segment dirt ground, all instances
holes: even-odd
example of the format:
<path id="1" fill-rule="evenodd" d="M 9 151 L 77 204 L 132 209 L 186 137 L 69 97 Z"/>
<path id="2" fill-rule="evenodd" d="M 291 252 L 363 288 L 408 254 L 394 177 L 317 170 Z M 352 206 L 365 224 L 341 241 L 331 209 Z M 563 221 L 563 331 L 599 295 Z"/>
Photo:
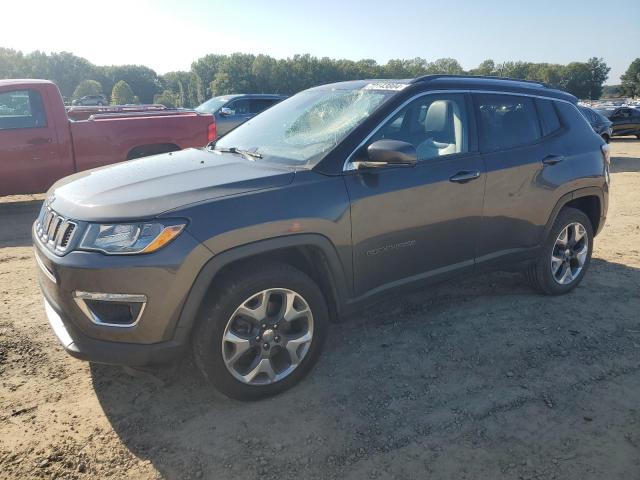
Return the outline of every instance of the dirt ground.
<path id="1" fill-rule="evenodd" d="M 605 229 L 596 240 L 592 265 L 582 285 L 566 297 L 545 297 L 532 292 L 519 274 L 497 273 L 453 282 L 399 298 L 332 327 L 325 351 L 316 369 L 292 391 L 266 401 L 242 403 L 222 398 L 206 387 L 189 361 L 154 375 L 131 376 L 119 368 L 89 365 L 65 355 L 45 321 L 28 230 L 43 196 L 4 198 L 0 208 L 0 478 L 135 479 L 173 478 L 376 479 L 640 479 L 640 141 L 621 139 L 613 142 L 611 206 Z"/>

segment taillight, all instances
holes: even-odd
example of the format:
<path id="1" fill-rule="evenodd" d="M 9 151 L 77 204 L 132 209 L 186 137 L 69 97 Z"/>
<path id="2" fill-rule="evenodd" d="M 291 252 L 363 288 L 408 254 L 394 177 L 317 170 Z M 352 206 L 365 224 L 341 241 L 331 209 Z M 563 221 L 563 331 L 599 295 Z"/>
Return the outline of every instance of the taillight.
<path id="1" fill-rule="evenodd" d="M 208 142 L 211 142 L 215 140 L 217 136 L 217 132 L 215 120 L 213 122 L 208 125 L 207 134 L 208 132 Z"/>
<path id="2" fill-rule="evenodd" d="M 609 165 L 610 163 L 610 150 L 609 145 L 605 143 L 606 144 L 601 145 L 601 150 L 603 158 L 606 164 Z"/>
<path id="3" fill-rule="evenodd" d="M 603 158 L 604 161 L 605 179 L 608 186 L 610 183 L 610 150 L 609 145 L 605 143 L 605 144 L 601 145 L 601 151 Z"/>

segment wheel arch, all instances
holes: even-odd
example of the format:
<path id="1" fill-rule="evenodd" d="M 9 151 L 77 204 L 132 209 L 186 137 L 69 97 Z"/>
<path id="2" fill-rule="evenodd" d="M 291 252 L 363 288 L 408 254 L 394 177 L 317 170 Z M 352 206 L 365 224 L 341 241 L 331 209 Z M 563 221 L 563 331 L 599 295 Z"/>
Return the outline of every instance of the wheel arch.
<path id="1" fill-rule="evenodd" d="M 344 269 L 333 244 L 328 238 L 318 234 L 299 234 L 269 239 L 235 247 L 215 255 L 201 269 L 188 294 L 177 322 L 174 334 L 175 339 L 186 343 L 208 292 L 224 274 L 251 261 L 280 261 L 291 265 L 309 275 L 318 285 L 327 301 L 332 321 L 338 320 L 346 299 L 351 293 Z"/>
<path id="2" fill-rule="evenodd" d="M 126 159 L 131 160 L 147 156 L 176 151 L 179 151 L 181 148 L 177 144 L 173 143 L 155 143 L 151 144 L 139 145 L 132 148 L 128 151 Z"/>
<path id="3" fill-rule="evenodd" d="M 594 236 L 601 230 L 604 222 L 605 200 L 603 190 L 597 187 L 587 187 L 569 193 L 562 196 L 556 204 L 548 220 L 545 230 L 543 238 L 546 238 L 554 223 L 560 211 L 565 207 L 572 207 L 582 211 L 588 216 L 592 224 Z"/>

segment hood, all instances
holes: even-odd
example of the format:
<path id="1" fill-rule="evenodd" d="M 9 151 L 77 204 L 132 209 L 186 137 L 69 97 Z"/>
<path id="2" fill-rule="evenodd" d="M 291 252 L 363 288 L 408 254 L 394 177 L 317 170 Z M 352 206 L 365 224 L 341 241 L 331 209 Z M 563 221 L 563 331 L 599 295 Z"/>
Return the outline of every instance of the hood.
<path id="1" fill-rule="evenodd" d="M 152 218 L 164 212 L 194 203 L 236 194 L 285 185 L 292 182 L 294 175 L 292 171 L 264 163 L 249 161 L 237 155 L 213 153 L 202 149 L 190 149 L 182 151 L 148 157 L 77 173 L 59 181 L 50 188 L 48 199 L 49 205 L 60 214 L 72 219 L 88 221 L 127 220 Z"/>

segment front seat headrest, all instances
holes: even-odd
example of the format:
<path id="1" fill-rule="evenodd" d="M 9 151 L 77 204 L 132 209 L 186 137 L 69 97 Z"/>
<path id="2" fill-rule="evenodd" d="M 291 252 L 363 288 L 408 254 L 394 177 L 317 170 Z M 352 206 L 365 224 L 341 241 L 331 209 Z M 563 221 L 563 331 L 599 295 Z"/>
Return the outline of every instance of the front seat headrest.
<path id="1" fill-rule="evenodd" d="M 440 132 L 445 130 L 448 121 L 450 102 L 445 100 L 437 100 L 431 103 L 427 111 L 424 124 L 425 128 L 425 131 L 434 132 Z"/>

